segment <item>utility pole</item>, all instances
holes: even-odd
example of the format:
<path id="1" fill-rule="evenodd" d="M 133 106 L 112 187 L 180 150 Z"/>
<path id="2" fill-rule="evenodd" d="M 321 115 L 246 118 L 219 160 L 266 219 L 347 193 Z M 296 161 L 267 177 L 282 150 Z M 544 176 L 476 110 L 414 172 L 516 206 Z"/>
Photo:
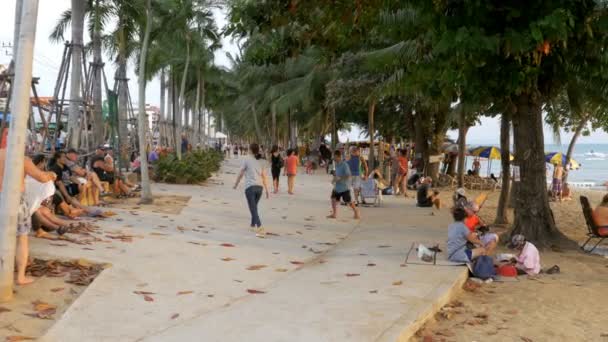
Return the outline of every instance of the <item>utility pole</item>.
<path id="1" fill-rule="evenodd" d="M 29 99 L 32 76 L 33 56 L 38 10 L 38 0 L 23 0 L 22 7 L 21 24 L 18 42 L 18 51 L 14 52 L 15 60 L 15 73 L 14 84 L 12 88 L 13 107 L 8 138 L 8 144 L 4 172 L 2 194 L 0 201 L 0 301 L 6 301 L 11 299 L 13 295 L 13 285 L 16 239 L 16 230 L 18 211 L 24 175 L 25 137 L 30 106 Z"/>

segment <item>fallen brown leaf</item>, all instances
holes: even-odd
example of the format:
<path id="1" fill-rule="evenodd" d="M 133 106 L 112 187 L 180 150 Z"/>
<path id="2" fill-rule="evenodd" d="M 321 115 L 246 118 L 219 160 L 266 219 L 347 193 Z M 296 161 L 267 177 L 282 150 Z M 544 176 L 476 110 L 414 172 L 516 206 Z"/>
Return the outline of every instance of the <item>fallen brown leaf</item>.
<path id="1" fill-rule="evenodd" d="M 150 296 L 146 295 L 144 295 L 144 300 L 148 302 L 153 302 L 154 300 L 155 299 Z"/>
<path id="2" fill-rule="evenodd" d="M 373 267 L 377 265 L 374 263 L 368 263 L 367 266 L 369 267 Z"/>
<path id="3" fill-rule="evenodd" d="M 247 289 L 247 292 L 251 294 L 263 294 L 267 292 L 265 292 L 260 290 L 252 289 Z"/>
<path id="4" fill-rule="evenodd" d="M 68 244 L 58 243 L 50 243 L 50 245 L 55 246 L 59 246 L 61 247 L 68 246 Z"/>
<path id="5" fill-rule="evenodd" d="M 380 245 L 376 248 L 389 248 L 392 246 L 388 245 Z"/>
<path id="6" fill-rule="evenodd" d="M 220 246 L 225 247 L 235 247 L 235 245 L 228 243 L 223 243 L 221 244 L 220 245 Z"/>
<path id="7" fill-rule="evenodd" d="M 5 341 L 8 342 L 14 342 L 30 340 L 35 340 L 35 338 L 26 336 L 21 336 L 13 335 L 11 336 L 7 336 Z"/>
<path id="8" fill-rule="evenodd" d="M 290 261 L 291 264 L 298 265 L 303 265 L 304 263 L 300 261 Z"/>
<path id="9" fill-rule="evenodd" d="M 252 265 L 248 267 L 245 269 L 252 271 L 256 271 L 264 268 L 268 266 L 265 265 Z"/>
<path id="10" fill-rule="evenodd" d="M 229 257 L 225 257 L 221 259 L 222 261 L 229 262 L 235 260 L 236 260 L 236 259 Z"/>
<path id="11" fill-rule="evenodd" d="M 277 272 L 288 272 L 288 269 L 282 268 L 278 268 L 274 270 Z"/>
<path id="12" fill-rule="evenodd" d="M 87 247 L 81 249 L 85 250 L 89 250 L 91 251 L 95 250 L 95 249 Z"/>
<path id="13" fill-rule="evenodd" d="M 169 234 L 155 232 L 151 232 L 150 234 L 149 232 L 149 235 L 160 236 L 168 236 Z"/>
<path id="14" fill-rule="evenodd" d="M 182 295 L 191 294 L 194 292 L 192 291 L 180 291 L 176 294 L 178 295 Z"/>
<path id="15" fill-rule="evenodd" d="M 394 286 L 399 286 L 403 284 L 403 281 L 399 280 L 401 281 L 396 281 L 391 284 Z"/>
<path id="16" fill-rule="evenodd" d="M 10 312 L 11 310 L 7 308 L 3 307 L 0 307 L 0 313 L 6 312 Z"/>
<path id="17" fill-rule="evenodd" d="M 156 293 L 145 291 L 133 291 L 134 294 L 143 295 L 155 295 Z"/>
<path id="18" fill-rule="evenodd" d="M 173 320 L 179 317 L 179 313 L 176 313 L 171 316 L 171 320 Z"/>
<path id="19" fill-rule="evenodd" d="M 56 306 L 37 300 L 31 303 L 33 304 L 35 312 L 36 311 L 42 311 L 50 309 L 56 309 Z"/>
<path id="20" fill-rule="evenodd" d="M 361 275 L 357 273 L 346 273 L 346 275 L 345 273 L 346 277 L 356 277 Z"/>
<path id="21" fill-rule="evenodd" d="M 188 243 L 196 245 L 204 246 L 208 246 L 207 245 L 206 243 L 197 242 L 189 241 Z"/>
<path id="22" fill-rule="evenodd" d="M 378 290 L 370 290 L 369 293 L 372 294 L 377 294 L 378 292 Z"/>
<path id="23" fill-rule="evenodd" d="M 64 290 L 66 288 L 61 287 L 59 288 L 53 288 L 49 291 L 54 292 L 59 292 Z"/>
<path id="24" fill-rule="evenodd" d="M 533 340 L 529 338 L 522 336 L 520 336 L 521 340 L 525 342 L 533 342 Z"/>

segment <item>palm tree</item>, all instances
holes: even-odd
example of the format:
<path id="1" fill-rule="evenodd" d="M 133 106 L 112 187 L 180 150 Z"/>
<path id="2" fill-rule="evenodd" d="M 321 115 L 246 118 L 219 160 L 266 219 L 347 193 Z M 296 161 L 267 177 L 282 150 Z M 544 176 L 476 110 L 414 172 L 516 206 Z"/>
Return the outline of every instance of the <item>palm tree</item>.
<path id="1" fill-rule="evenodd" d="M 83 67 L 82 63 L 83 47 L 84 21 L 86 7 L 86 3 L 80 0 L 72 0 L 72 44 L 71 67 L 70 90 L 69 119 L 68 117 L 68 146 L 77 149 L 80 147 L 81 119 L 82 92 L 82 79 Z"/>

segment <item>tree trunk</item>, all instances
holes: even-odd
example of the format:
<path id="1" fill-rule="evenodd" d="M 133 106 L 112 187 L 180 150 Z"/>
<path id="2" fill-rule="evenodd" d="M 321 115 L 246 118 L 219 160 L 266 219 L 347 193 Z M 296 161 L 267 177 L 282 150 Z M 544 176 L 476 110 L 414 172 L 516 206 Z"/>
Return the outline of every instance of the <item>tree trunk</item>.
<path id="1" fill-rule="evenodd" d="M 82 67 L 83 41 L 85 9 L 86 3 L 81 0 L 71 0 L 72 10 L 71 24 L 72 34 L 72 44 L 71 67 L 69 115 L 68 126 L 68 146 L 77 150 L 80 146 L 80 135 L 81 129 L 80 125 L 82 98 L 81 90 L 82 84 Z"/>
<path id="2" fill-rule="evenodd" d="M 513 123 L 516 159 L 518 165 L 520 169 L 521 180 L 515 203 L 515 218 L 513 234 L 522 234 L 529 240 L 540 246 L 550 246 L 552 242 L 558 241 L 563 242 L 566 238 L 557 230 L 548 199 L 547 191 L 542 112 L 542 102 L 539 93 L 522 93 L 516 99 L 516 110 L 512 119 Z"/>
<path id="3" fill-rule="evenodd" d="M 160 141 L 160 145 L 166 146 L 166 135 L 165 131 L 166 119 L 166 112 L 165 108 L 166 100 L 166 84 L 165 69 L 161 67 L 160 84 L 160 118 L 161 122 L 160 129 L 161 127 Z"/>
<path id="4" fill-rule="evenodd" d="M 152 19 L 151 0 L 146 0 L 146 22 L 139 62 L 138 89 L 139 104 L 138 113 L 138 132 L 140 159 L 141 181 L 141 204 L 151 204 L 153 201 L 149 176 L 147 152 L 146 147 L 146 136 L 148 121 L 145 108 L 146 100 L 145 92 L 146 86 L 146 62 L 152 25 Z"/>
<path id="5" fill-rule="evenodd" d="M 101 26 L 99 20 L 99 12 L 100 0 L 95 0 L 95 9 L 96 13 L 95 17 L 94 32 L 92 39 L 93 49 L 93 59 L 95 74 L 93 75 L 94 79 L 93 90 L 93 102 L 94 102 L 92 127 L 93 131 L 93 141 L 94 145 L 98 145 L 104 143 L 104 127 L 102 105 L 103 98 L 102 83 L 102 37 Z"/>
<path id="6" fill-rule="evenodd" d="M 204 74 L 202 74 L 201 77 L 201 113 L 200 132 L 202 139 L 201 147 L 203 148 L 206 146 L 207 142 L 207 136 L 205 128 L 206 122 L 205 116 L 206 110 L 206 96 L 205 81 Z"/>
<path id="7" fill-rule="evenodd" d="M 4 173 L 2 181 L 2 194 L 0 202 L 0 250 L 0 302 L 9 301 L 13 296 L 13 285 L 16 247 L 16 232 L 20 199 L 24 175 L 24 159 L 27 121 L 30 104 L 29 100 L 32 75 L 33 57 L 38 8 L 38 0 L 24 0 L 22 6 L 16 9 L 21 12 L 22 24 L 19 30 L 19 43 L 14 66 L 15 76 L 11 89 L 13 102 L 12 113 L 21 115 L 13 115 L 9 131 L 6 151 Z M 17 1 L 18 6 L 21 1 Z"/>
<path id="8" fill-rule="evenodd" d="M 337 120 L 336 116 L 335 109 L 334 107 L 331 107 L 331 119 L 332 123 L 331 140 L 331 146 L 332 150 L 335 150 L 337 146 L 338 142 L 338 133 Z"/>
<path id="9" fill-rule="evenodd" d="M 19 38 L 21 23 L 22 16 L 23 0 L 16 0 L 15 5 L 14 27 L 13 36 L 13 54 L 8 70 L 8 74 L 14 74 L 15 63 L 17 59 L 18 48 L 19 42 Z"/>
<path id="10" fill-rule="evenodd" d="M 277 145 L 278 144 L 277 127 L 277 116 L 276 109 L 275 105 L 271 105 L 271 126 L 272 124 L 271 130 L 272 140 L 271 144 L 273 145 Z"/>
<path id="11" fill-rule="evenodd" d="M 467 127 L 465 107 L 461 102 L 461 109 L 459 113 L 459 126 L 458 149 L 458 170 L 457 175 L 458 187 L 460 188 L 464 187 L 464 177 L 466 165 L 465 166 L 466 143 Z"/>
<path id="12" fill-rule="evenodd" d="M 167 133 L 168 141 L 167 143 L 168 147 L 172 147 L 175 148 L 175 140 L 173 136 L 175 129 L 175 103 L 174 88 L 173 68 L 171 67 L 169 71 L 168 80 L 168 103 L 167 108 L 168 112 L 167 121 Z"/>
<path id="13" fill-rule="evenodd" d="M 428 158 L 424 160 L 427 162 L 427 175 L 432 178 L 433 182 L 437 184 L 439 177 L 439 172 L 441 163 L 437 162 L 431 163 L 430 160 L 430 156 L 436 156 L 441 155 L 441 148 L 443 144 L 445 137 L 445 132 L 442 131 L 438 133 L 434 132 L 431 138 L 431 142 L 428 147 Z"/>
<path id="14" fill-rule="evenodd" d="M 123 54 L 122 58 L 119 55 L 118 78 L 118 120 L 119 146 L 113 146 L 113 148 L 118 149 L 119 155 L 118 154 L 120 168 L 127 168 L 127 163 L 125 162 L 129 159 L 128 152 L 129 140 L 128 117 L 128 93 L 126 76 L 127 61 Z"/>
<path id="15" fill-rule="evenodd" d="M 195 100 L 195 111 L 193 115 L 193 121 L 194 141 L 191 143 L 194 147 L 200 144 L 200 132 L 201 102 L 201 82 L 202 84 L 201 75 L 201 70 L 199 69 L 197 73 L 197 84 Z"/>
<path id="16" fill-rule="evenodd" d="M 178 110 L 178 116 L 179 118 L 178 123 L 178 127 L 176 127 L 176 145 L 177 156 L 180 161 L 182 157 L 181 152 L 181 116 L 182 116 L 185 103 L 185 97 L 186 83 L 188 71 L 190 60 L 190 43 L 187 39 L 186 44 L 186 59 L 181 81 L 179 98 L 178 103 L 179 103 Z"/>
<path id="17" fill-rule="evenodd" d="M 372 99 L 368 106 L 368 128 L 369 136 L 370 150 L 368 159 L 368 165 L 370 170 L 374 168 L 375 166 L 374 136 L 375 130 L 374 123 L 375 125 L 374 118 L 376 104 L 376 100 Z"/>
<path id="18" fill-rule="evenodd" d="M 495 221 L 495 224 L 508 224 L 507 207 L 509 201 L 510 187 L 510 122 L 508 114 L 503 113 L 501 117 L 500 142 L 501 152 L 502 182 L 501 192 L 500 194 Z"/>
<path id="19" fill-rule="evenodd" d="M 566 163 L 569 163 L 572 157 L 576 143 L 582 131 L 586 126 L 587 125 L 589 116 L 588 115 L 584 115 L 582 120 L 576 128 L 574 133 L 569 144 L 566 156 Z M 569 172 L 565 172 L 563 178 L 563 184 L 567 183 Z"/>
<path id="20" fill-rule="evenodd" d="M 428 147 L 428 142 L 426 134 L 425 122 L 420 111 L 418 109 L 416 112 L 416 118 L 420 118 L 414 122 L 415 134 L 415 153 L 414 158 L 417 162 L 417 172 L 424 172 L 425 168 L 426 159 Z"/>

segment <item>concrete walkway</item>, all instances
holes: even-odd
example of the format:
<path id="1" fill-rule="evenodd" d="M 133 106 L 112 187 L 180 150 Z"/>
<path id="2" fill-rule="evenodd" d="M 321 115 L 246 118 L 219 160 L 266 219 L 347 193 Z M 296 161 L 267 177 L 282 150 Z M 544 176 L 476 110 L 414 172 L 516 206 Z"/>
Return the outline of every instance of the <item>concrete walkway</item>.
<path id="1" fill-rule="evenodd" d="M 76 245 L 62 248 L 51 247 L 48 241 L 34 240 L 32 246 L 35 256 L 62 258 L 83 258 L 113 264 L 96 279 L 47 333 L 43 341 L 379 341 L 406 341 L 417 329 L 423 320 L 448 299 L 452 290 L 458 288 L 467 275 L 464 267 L 403 265 L 407 252 L 414 241 L 446 243 L 447 209 L 432 215 L 430 209 L 415 209 L 413 202 L 390 196 L 381 208 L 362 208 L 362 222 L 351 220 L 352 213 L 341 206 L 339 220 L 327 220 L 330 179 L 324 174 L 298 176 L 295 197 L 283 193 L 261 202 L 261 216 L 267 230 L 274 234 L 265 239 L 256 238 L 248 229 L 249 217 L 242 189 L 231 189 L 239 163 L 228 160 L 219 176 L 206 187 L 157 184 L 153 187 L 155 194 L 189 196 L 193 197 L 179 215 L 167 215 L 141 210 L 134 212 L 116 210 L 120 215 L 101 224 L 106 232 L 119 231 L 137 236 L 132 243 L 117 242 L 95 244 L 93 252 Z M 154 301 L 147 301 L 133 291 L 149 291 Z"/>

